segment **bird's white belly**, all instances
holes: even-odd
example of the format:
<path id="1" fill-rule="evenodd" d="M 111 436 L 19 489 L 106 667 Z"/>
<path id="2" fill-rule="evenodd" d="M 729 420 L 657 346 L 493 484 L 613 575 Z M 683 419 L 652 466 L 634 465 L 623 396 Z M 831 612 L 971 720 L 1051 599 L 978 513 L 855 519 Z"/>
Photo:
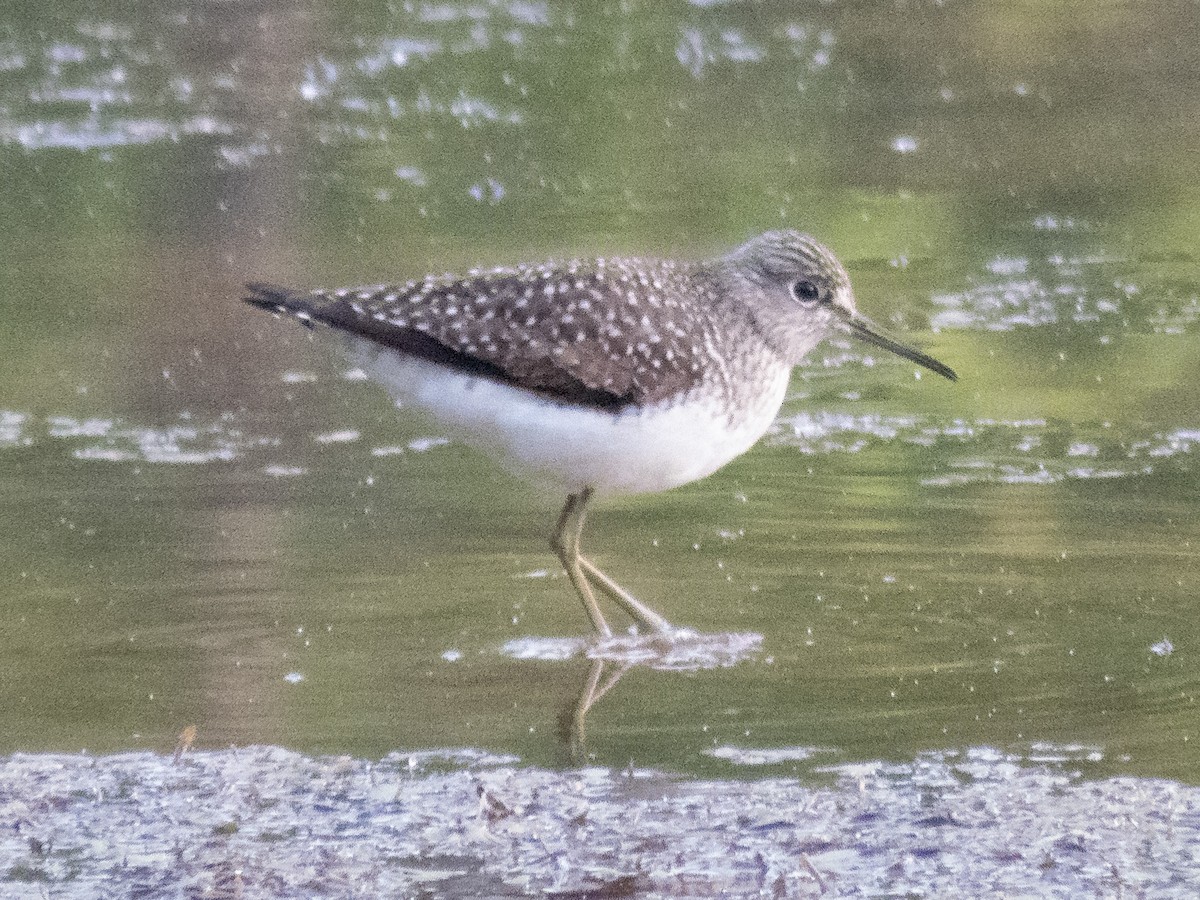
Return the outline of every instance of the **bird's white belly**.
<path id="1" fill-rule="evenodd" d="M 353 361 L 400 402 L 411 403 L 427 412 L 461 440 L 492 455 L 515 474 L 573 493 L 588 487 L 607 493 L 634 493 L 660 491 L 705 477 L 751 447 L 771 424 L 782 402 L 790 373 L 782 368 L 757 397 L 753 407 L 732 421 L 718 403 L 697 400 L 615 413 L 555 403 L 530 392 L 386 349 L 368 340 L 348 336 L 348 348 Z"/>

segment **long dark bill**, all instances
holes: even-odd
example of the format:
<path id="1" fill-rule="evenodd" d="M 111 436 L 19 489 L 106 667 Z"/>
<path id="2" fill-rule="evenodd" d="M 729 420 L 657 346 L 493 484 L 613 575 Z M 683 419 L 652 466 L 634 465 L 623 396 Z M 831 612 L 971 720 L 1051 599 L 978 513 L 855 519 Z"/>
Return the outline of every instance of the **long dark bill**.
<path id="1" fill-rule="evenodd" d="M 957 375 L 953 369 L 941 362 L 915 349 L 901 343 L 887 336 L 869 320 L 864 317 L 854 315 L 846 316 L 843 320 L 850 334 L 858 339 L 896 354 L 952 381 L 957 381 Z"/>

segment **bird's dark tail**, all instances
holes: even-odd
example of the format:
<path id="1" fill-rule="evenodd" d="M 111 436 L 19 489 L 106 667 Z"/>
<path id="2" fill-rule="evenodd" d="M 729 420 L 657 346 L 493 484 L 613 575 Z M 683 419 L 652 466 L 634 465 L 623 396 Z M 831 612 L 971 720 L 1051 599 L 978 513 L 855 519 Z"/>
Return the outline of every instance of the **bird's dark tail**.
<path id="1" fill-rule="evenodd" d="M 245 285 L 250 294 L 242 298 L 247 304 L 276 313 L 289 313 L 294 316 L 307 327 L 313 327 L 314 307 L 304 294 L 285 287 L 267 283 L 252 282 Z"/>

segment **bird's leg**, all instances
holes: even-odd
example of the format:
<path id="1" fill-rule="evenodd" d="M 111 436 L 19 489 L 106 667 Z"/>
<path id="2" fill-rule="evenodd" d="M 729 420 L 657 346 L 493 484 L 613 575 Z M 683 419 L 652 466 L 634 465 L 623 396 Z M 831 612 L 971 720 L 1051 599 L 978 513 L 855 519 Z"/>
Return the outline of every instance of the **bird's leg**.
<path id="1" fill-rule="evenodd" d="M 604 638 L 612 638 L 612 632 L 600 610 L 590 585 L 584 573 L 582 564 L 587 562 L 580 555 L 579 546 L 586 504 L 592 493 L 591 488 L 585 488 L 580 493 L 569 495 L 551 539 L 551 545 L 577 591 L 596 631 Z"/>
<path id="2" fill-rule="evenodd" d="M 605 593 L 619 605 L 632 618 L 655 634 L 672 634 L 676 629 L 665 618 L 624 589 L 586 558 L 579 555 L 578 561 L 585 574 Z"/>
<path id="3" fill-rule="evenodd" d="M 580 552 L 581 535 L 587 506 L 593 492 L 591 488 L 585 488 L 579 494 L 571 495 L 560 519 L 555 542 L 556 549 L 564 544 L 562 539 L 569 526 L 572 537 L 569 547 L 558 551 L 564 566 L 580 594 L 597 630 L 607 637 L 612 635 L 597 607 L 592 586 L 597 587 L 610 597 L 636 622 L 654 634 L 671 634 L 676 630 L 666 619 L 620 586 Z M 568 552 L 579 575 L 578 581 L 563 553 Z"/>

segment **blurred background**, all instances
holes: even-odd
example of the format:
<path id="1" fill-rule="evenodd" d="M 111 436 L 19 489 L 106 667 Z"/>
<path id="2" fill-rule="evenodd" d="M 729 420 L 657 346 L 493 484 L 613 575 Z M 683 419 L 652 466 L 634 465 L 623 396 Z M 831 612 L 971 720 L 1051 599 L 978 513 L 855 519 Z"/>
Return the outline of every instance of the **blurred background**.
<path id="1" fill-rule="evenodd" d="M 633 669 L 590 713 L 587 750 L 603 764 L 643 763 L 692 774 L 733 774 L 751 750 L 821 747 L 820 759 L 910 758 L 920 750 L 991 745 L 1037 756 L 1040 747 L 1075 748 L 1090 771 L 1198 779 L 1199 505 L 1200 4 L 1193 2 L 533 2 L 11 3 L 0 24 L 0 655 L 0 751 L 170 749 L 180 728 L 196 724 L 198 746 L 272 742 L 308 752 L 377 756 L 397 748 L 476 746 L 551 767 L 572 762 L 563 725 L 591 671 L 587 659 L 514 659 L 510 640 L 584 635 L 588 623 L 545 543 L 562 499 L 537 493 L 402 410 L 307 331 L 243 307 L 243 281 L 333 287 L 577 255 L 709 255 L 772 227 L 800 228 L 833 247 L 850 269 L 862 310 L 958 370 L 954 385 L 862 347 L 827 342 L 797 371 L 778 425 L 758 448 L 708 480 L 661 495 L 600 503 L 589 522 L 589 548 L 611 574 L 674 620 L 704 630 L 761 633 L 762 653 L 733 667 L 691 673 Z M 782 752 L 766 767 L 795 769 L 806 754 Z"/>

